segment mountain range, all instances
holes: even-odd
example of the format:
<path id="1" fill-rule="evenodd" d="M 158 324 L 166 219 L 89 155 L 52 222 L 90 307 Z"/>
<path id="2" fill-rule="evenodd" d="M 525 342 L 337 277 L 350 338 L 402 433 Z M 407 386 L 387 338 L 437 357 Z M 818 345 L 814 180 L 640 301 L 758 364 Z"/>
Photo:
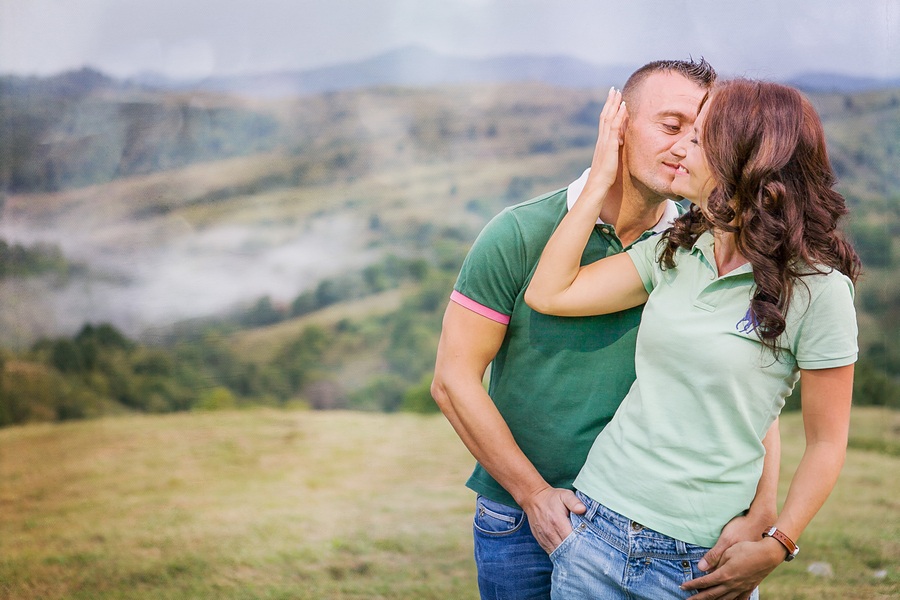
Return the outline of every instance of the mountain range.
<path id="1" fill-rule="evenodd" d="M 124 80 L 116 80 L 90 68 L 42 79 L 15 77 L 4 77 L 5 85 L 39 85 L 44 89 L 64 94 L 92 89 L 113 87 L 163 91 L 223 92 L 255 97 L 284 97 L 350 90 L 376 86 L 423 87 L 461 84 L 534 82 L 569 88 L 601 88 L 610 85 L 622 85 L 637 64 L 602 65 L 567 56 L 511 55 L 486 58 L 467 58 L 443 55 L 420 46 L 410 46 L 397 49 L 363 60 L 305 70 L 221 76 L 190 80 L 174 79 L 155 73 L 147 73 Z M 821 71 L 800 73 L 784 81 L 809 92 L 857 92 L 900 87 L 900 78 L 882 79 Z"/>

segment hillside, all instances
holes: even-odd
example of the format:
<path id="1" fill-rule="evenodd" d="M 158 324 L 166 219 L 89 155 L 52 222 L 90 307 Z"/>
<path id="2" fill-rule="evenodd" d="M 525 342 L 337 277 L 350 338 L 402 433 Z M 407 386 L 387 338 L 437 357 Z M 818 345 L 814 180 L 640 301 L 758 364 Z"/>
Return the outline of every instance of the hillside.
<path id="1" fill-rule="evenodd" d="M 181 319 L 214 314 L 266 294 L 284 301 L 328 275 L 370 262 L 388 246 L 405 253 L 417 231 L 434 225 L 464 227 L 469 242 L 486 219 L 507 203 L 548 187 L 563 186 L 582 171 L 584 148 L 589 147 L 596 104 L 589 92 L 560 92 L 541 86 L 497 86 L 480 89 L 463 88 L 420 92 L 384 89 L 254 105 L 256 112 L 279 124 L 280 147 L 246 157 L 206 161 L 153 174 L 118 177 L 113 182 L 48 193 L 9 193 L 0 211 L 0 236 L 11 242 L 57 244 L 70 261 L 88 266 L 86 278 L 61 283 L 34 278 L 4 292 L 0 283 L 0 300 L 14 294 L 20 301 L 3 303 L 21 308 L 14 319 L 17 338 L 0 340 L 2 344 L 26 344 L 37 336 L 76 330 L 85 321 L 109 320 L 132 334 Z M 58 315 L 59 322 L 48 322 L 46 314 Z"/>
<path id="2" fill-rule="evenodd" d="M 0 196 L 0 241 L 53 267 L 0 278 L 0 351 L 7 366 L 0 379 L 10 389 L 41 389 L 37 417 L 16 404 L 16 419 L 94 415 L 112 399 L 135 410 L 178 410 L 205 402 L 278 404 L 296 400 L 320 408 L 348 407 L 388 410 L 425 404 L 442 311 L 462 258 L 483 224 L 503 207 L 569 184 L 589 163 L 601 93 L 536 84 L 484 84 L 421 89 L 382 87 L 290 98 L 250 100 L 222 94 L 168 93 L 116 86 L 101 80 L 67 95 L 47 96 L 34 104 L 0 94 L 23 118 L 12 123 L 23 139 L 3 146 L 21 160 L 5 166 L 6 193 Z M 857 290 L 861 337 L 858 402 L 900 406 L 900 278 L 897 273 L 900 220 L 900 178 L 894 165 L 900 150 L 900 89 L 812 95 L 825 123 L 832 158 L 853 212 L 847 227 L 865 261 L 866 273 Z M 133 350 L 114 346 L 97 362 L 92 332 L 72 341 L 85 324 L 108 323 L 140 346 Z M 107 145 L 126 131 L 133 132 L 130 145 Z M 119 115 L 92 135 L 103 115 Z M 51 179 L 35 175 L 49 171 L 66 175 Z M 61 104 L 48 113 L 48 97 Z M 187 151 L 203 145 L 210 153 Z"/>

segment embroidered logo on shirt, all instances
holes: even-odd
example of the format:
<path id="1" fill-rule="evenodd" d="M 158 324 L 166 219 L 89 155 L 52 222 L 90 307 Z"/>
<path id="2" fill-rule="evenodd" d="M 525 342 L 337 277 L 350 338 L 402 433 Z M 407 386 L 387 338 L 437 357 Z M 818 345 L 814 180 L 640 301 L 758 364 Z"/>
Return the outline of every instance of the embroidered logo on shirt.
<path id="1" fill-rule="evenodd" d="M 736 323 L 736 330 L 745 334 L 749 334 L 756 330 L 758 324 L 752 314 L 749 307 L 743 318 Z"/>

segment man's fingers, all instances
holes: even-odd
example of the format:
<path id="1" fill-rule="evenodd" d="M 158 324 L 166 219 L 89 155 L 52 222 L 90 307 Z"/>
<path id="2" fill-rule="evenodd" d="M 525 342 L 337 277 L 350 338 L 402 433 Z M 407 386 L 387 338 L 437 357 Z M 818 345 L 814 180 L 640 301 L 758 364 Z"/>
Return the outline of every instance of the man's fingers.
<path id="1" fill-rule="evenodd" d="M 539 536 L 535 531 L 535 536 L 542 548 L 549 554 L 559 546 L 567 536 L 571 533 L 572 529 L 570 525 L 565 529 L 559 529 L 555 527 L 544 531 Z"/>
<path id="2" fill-rule="evenodd" d="M 541 547 L 549 554 L 562 542 L 562 538 L 556 528 L 544 529 L 532 526 L 532 532 Z"/>
<path id="3" fill-rule="evenodd" d="M 561 496 L 564 504 L 568 511 L 577 514 L 583 514 L 588 509 L 578 498 L 574 492 L 567 490 L 565 490 Z"/>
<path id="4" fill-rule="evenodd" d="M 535 500 L 526 510 L 533 534 L 543 549 L 549 553 L 553 551 L 572 531 L 571 523 L 569 519 L 570 504 L 580 503 L 572 490 L 547 488 L 539 493 Z"/>

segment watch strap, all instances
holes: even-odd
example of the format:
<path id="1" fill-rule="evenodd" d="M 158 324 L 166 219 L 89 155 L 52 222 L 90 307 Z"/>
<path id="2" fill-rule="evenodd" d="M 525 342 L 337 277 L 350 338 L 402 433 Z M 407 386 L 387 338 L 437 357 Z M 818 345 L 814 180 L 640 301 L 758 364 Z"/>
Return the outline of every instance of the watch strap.
<path id="1" fill-rule="evenodd" d="M 787 553 L 785 561 L 791 561 L 796 557 L 800 550 L 798 545 L 788 536 L 774 526 L 763 532 L 762 537 L 772 537 L 783 545 Z"/>

